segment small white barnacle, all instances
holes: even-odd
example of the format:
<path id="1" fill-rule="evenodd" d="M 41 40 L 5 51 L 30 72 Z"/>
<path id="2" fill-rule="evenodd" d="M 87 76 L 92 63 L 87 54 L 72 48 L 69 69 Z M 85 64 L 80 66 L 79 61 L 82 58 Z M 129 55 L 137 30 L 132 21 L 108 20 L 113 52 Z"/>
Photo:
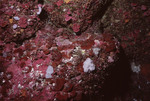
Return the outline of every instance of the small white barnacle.
<path id="1" fill-rule="evenodd" d="M 15 29 L 19 26 L 16 24 L 15 23 L 12 27 L 14 28 L 12 29 Z"/>
<path id="2" fill-rule="evenodd" d="M 21 19 L 17 16 L 12 17 L 16 20 L 20 20 Z"/>
<path id="3" fill-rule="evenodd" d="M 54 71 L 52 66 L 50 65 L 49 65 L 46 71 L 45 79 L 46 78 L 52 78 L 52 74 Z"/>
<path id="4" fill-rule="evenodd" d="M 41 5 L 38 5 L 38 9 L 39 11 L 37 13 L 38 16 L 42 11 L 42 9 Z"/>

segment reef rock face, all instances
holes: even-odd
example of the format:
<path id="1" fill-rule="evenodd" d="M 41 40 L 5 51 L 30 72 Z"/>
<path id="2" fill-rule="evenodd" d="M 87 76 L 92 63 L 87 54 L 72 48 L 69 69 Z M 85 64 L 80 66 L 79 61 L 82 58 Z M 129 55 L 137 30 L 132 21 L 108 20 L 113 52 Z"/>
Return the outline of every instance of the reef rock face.
<path id="1" fill-rule="evenodd" d="M 15 43 L 5 44 L 2 52 L 2 56 L 0 56 L 1 60 L 3 59 L 3 68 L 5 68 L 1 74 L 1 92 L 2 96 L 1 99 L 6 100 L 20 100 L 22 99 L 27 100 L 32 99 L 40 101 L 44 99 L 44 101 L 48 100 L 52 101 L 55 100 L 59 101 L 76 100 L 82 100 L 82 97 L 88 95 L 98 94 L 102 86 L 104 79 L 107 74 L 108 73 L 104 71 L 111 66 L 116 62 L 118 58 L 119 48 L 119 43 L 115 38 L 108 34 L 102 35 L 92 34 L 88 32 L 84 33 L 80 36 L 73 35 L 69 37 L 62 35 L 52 38 L 53 36 L 49 33 L 42 31 L 38 31 L 37 35 L 36 37 L 25 42 L 17 48 L 15 48 L 16 44 Z"/>
<path id="2" fill-rule="evenodd" d="M 39 29 L 41 25 L 39 15 L 41 13 L 42 5 L 35 1 L 21 2 L 17 2 L 17 0 L 12 0 L 8 1 L 1 1 L 0 8 L 0 30 L 1 34 L 0 35 L 0 39 L 6 41 L 4 42 L 18 41 L 22 41 L 26 39 L 31 37 Z"/>
<path id="3" fill-rule="evenodd" d="M 100 90 L 107 75 L 106 69 L 111 67 L 118 59 L 119 49 L 119 42 L 111 34 L 107 33 L 100 34 L 97 30 L 95 30 L 97 26 L 90 26 L 92 19 L 98 11 L 98 10 L 104 2 L 101 0 L 81 0 L 83 1 L 75 0 L 52 0 L 47 3 L 43 5 L 39 3 L 39 0 L 33 0 L 28 2 L 28 0 L 23 1 L 21 0 L 14 0 L 8 1 L 6 0 L 1 6 L 1 12 L 0 26 L 2 34 L 0 34 L 0 100 L 8 101 L 12 100 L 17 101 L 28 101 L 32 100 L 43 101 L 82 101 L 84 96 L 94 95 L 99 94 Z M 43 20 L 43 17 L 48 11 L 49 15 L 49 22 L 45 24 L 43 23 L 45 26 L 39 30 L 39 26 L 42 24 L 40 20 Z M 71 33 L 75 33 L 82 32 L 82 34 L 78 36 Z M 22 41 L 22 43 L 17 43 L 18 41 Z M 31 37 L 31 36 L 35 34 L 35 37 Z M 88 28 L 88 30 L 84 29 Z"/>
<path id="4" fill-rule="evenodd" d="M 68 28 L 76 33 L 80 33 L 86 30 L 93 21 L 96 14 L 98 14 L 101 9 L 102 9 L 104 4 L 106 4 L 107 0 L 46 0 L 48 4 L 45 7 L 47 12 L 49 12 L 51 22 L 57 26 L 60 27 Z"/>

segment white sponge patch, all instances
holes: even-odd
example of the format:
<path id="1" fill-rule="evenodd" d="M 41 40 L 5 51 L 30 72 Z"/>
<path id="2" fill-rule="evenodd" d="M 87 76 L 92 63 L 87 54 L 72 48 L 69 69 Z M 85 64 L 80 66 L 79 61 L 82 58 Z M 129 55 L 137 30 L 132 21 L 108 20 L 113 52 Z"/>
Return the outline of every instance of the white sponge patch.
<path id="1" fill-rule="evenodd" d="M 52 73 L 54 72 L 53 67 L 49 65 L 46 71 L 46 73 L 45 77 L 48 78 L 52 78 Z"/>
<path id="2" fill-rule="evenodd" d="M 92 71 L 95 70 L 95 66 L 93 62 L 90 58 L 88 58 L 84 61 L 83 66 L 84 72 Z"/>

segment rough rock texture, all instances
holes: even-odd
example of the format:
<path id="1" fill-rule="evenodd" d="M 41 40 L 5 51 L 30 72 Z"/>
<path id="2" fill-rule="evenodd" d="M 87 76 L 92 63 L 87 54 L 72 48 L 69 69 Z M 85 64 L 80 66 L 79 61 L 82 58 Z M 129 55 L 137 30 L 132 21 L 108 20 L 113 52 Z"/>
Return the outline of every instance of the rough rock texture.
<path id="1" fill-rule="evenodd" d="M 1 99 L 6 100 L 31 100 L 31 99 L 40 101 L 40 100 L 44 99 L 44 101 L 49 100 L 53 101 L 54 100 L 62 101 L 71 100 L 82 100 L 84 96 L 98 94 L 103 84 L 105 76 L 107 76 L 107 71 L 105 74 L 105 70 L 114 64 L 114 62 L 118 60 L 119 48 L 119 44 L 117 40 L 113 37 L 112 37 L 108 33 L 109 37 L 104 37 L 106 36 L 100 35 L 92 34 L 88 32 L 83 33 L 81 36 L 72 35 L 71 37 L 65 36 L 60 35 L 51 39 L 52 35 L 45 30 L 38 31 L 37 36 L 34 38 L 24 42 L 21 46 L 15 48 L 16 44 L 14 43 L 9 44 L 5 44 L 2 53 L 3 54 L 1 57 L 5 62 L 2 64 L 6 70 L 1 71 L 1 83 L 2 95 Z M 87 58 L 90 58 L 95 66 L 95 70 L 84 72 L 83 63 Z M 47 78 L 46 74 L 49 64 L 54 71 L 51 76 Z M 99 48 L 98 54 L 96 56 L 93 51 L 94 48 Z M 10 45 L 12 46 L 10 50 Z M 7 85 L 9 87 L 4 87 Z M 50 40 L 50 44 L 48 43 Z"/>
<path id="2" fill-rule="evenodd" d="M 127 57 L 127 60 L 129 60 L 132 67 L 132 63 L 135 63 L 135 67 L 131 76 L 130 75 L 131 80 L 129 84 L 131 86 L 125 89 L 128 89 L 128 91 L 123 90 L 124 94 L 121 94 L 121 91 L 119 91 L 118 90 L 118 95 L 115 95 L 115 91 L 116 92 L 118 87 L 114 88 L 112 91 L 108 90 L 108 93 L 112 92 L 114 93 L 110 96 L 115 96 L 115 97 L 108 100 L 127 101 L 137 101 L 135 100 L 149 101 L 150 99 L 149 95 L 150 91 L 149 89 L 150 87 L 150 82 L 149 78 L 150 74 L 149 75 L 150 69 L 149 71 L 150 65 L 149 67 L 150 59 L 150 32 L 150 25 L 149 27 L 150 21 L 150 1 L 148 0 L 114 0 L 104 15 L 101 20 L 103 27 L 104 32 L 109 32 L 113 34 L 120 42 L 123 49 Z M 121 89 L 126 88 L 125 84 Z M 122 66 L 121 63 L 120 66 Z M 139 72 L 134 72 L 137 71 Z"/>
<path id="3" fill-rule="evenodd" d="M 98 13 L 102 12 L 102 8 L 106 3 L 107 2 L 111 0 L 81 0 L 83 1 L 77 0 L 46 0 L 48 4 L 45 7 L 46 11 L 48 11 L 50 15 L 50 21 L 57 26 L 62 28 L 67 28 L 69 31 L 74 32 L 79 34 L 87 29 L 92 23 Z"/>
<path id="4" fill-rule="evenodd" d="M 1 0 L 0 3 L 0 100 L 3 101 L 37 101 L 112 101 L 149 101 L 150 85 L 149 65 L 150 53 L 149 34 L 150 30 L 149 26 L 150 16 L 149 0 L 72 0 Z M 131 74 L 131 68 L 133 72 Z"/>
<path id="5" fill-rule="evenodd" d="M 38 29 L 40 28 L 41 24 L 39 16 L 40 13 L 38 8 L 43 6 L 37 3 L 39 2 L 34 1 L 22 2 L 16 2 L 16 0 L 7 1 L 7 0 L 5 1 L 1 1 L 0 8 L 0 30 L 1 34 L 0 35 L 0 39 L 4 41 L 5 42 L 10 42 L 14 41 L 15 42 L 19 42 L 29 38 L 33 36 Z M 39 11 L 39 15 L 38 13 Z"/>

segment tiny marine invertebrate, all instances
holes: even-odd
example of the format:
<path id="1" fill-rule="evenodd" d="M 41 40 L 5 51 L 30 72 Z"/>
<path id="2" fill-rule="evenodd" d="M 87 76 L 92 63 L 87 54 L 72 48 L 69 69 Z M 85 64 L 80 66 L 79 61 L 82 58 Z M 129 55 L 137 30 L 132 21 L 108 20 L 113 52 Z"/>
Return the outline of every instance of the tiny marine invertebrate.
<path id="1" fill-rule="evenodd" d="M 84 62 L 83 64 L 84 72 L 92 71 L 95 70 L 95 65 L 94 65 L 92 60 L 89 58 L 87 58 Z"/>
<path id="2" fill-rule="evenodd" d="M 45 77 L 48 78 L 52 78 L 52 73 L 54 72 L 53 67 L 49 65 L 46 71 L 46 73 Z"/>

